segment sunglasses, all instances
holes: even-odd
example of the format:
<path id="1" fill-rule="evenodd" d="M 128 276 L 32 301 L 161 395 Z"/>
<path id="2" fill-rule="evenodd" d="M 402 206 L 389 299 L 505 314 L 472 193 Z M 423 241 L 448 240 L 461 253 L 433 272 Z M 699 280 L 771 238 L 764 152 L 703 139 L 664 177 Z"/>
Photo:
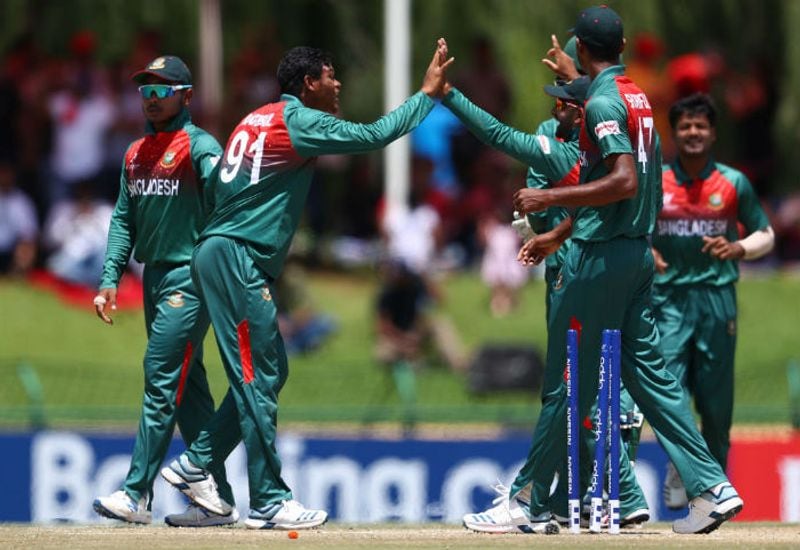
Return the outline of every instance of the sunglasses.
<path id="1" fill-rule="evenodd" d="M 582 107 L 578 103 L 562 99 L 563 98 L 555 98 L 555 105 L 556 109 L 561 110 L 569 107 L 570 108 L 580 109 Z"/>
<path id="2" fill-rule="evenodd" d="M 173 96 L 177 91 L 182 90 L 191 89 L 192 85 L 178 85 L 158 84 L 140 85 L 138 89 L 141 95 L 145 99 L 149 99 L 154 96 L 158 99 L 164 99 Z"/>

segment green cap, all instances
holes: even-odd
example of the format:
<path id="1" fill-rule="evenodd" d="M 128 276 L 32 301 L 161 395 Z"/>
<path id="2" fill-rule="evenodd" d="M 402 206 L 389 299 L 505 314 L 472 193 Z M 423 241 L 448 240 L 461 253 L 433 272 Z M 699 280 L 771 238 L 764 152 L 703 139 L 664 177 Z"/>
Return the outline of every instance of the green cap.
<path id="1" fill-rule="evenodd" d="M 544 86 L 544 92 L 551 96 L 582 104 L 586 102 L 588 90 L 591 82 L 589 76 L 583 76 L 576 79 L 571 82 L 553 86 L 553 85 Z"/>
<path id="2" fill-rule="evenodd" d="M 563 50 L 573 61 L 577 70 L 582 73 L 584 72 L 577 55 L 576 37 L 572 35 L 566 43 Z"/>
<path id="3" fill-rule="evenodd" d="M 169 82 L 177 84 L 192 84 L 192 75 L 186 64 L 179 57 L 166 55 L 158 57 L 152 61 L 143 69 L 134 73 L 131 77 L 131 79 L 141 84 L 146 76 L 151 75 L 161 78 Z"/>
<path id="4" fill-rule="evenodd" d="M 605 5 L 601 5 L 588 8 L 580 12 L 575 25 L 571 31 L 582 43 L 608 52 L 621 50 L 623 43 L 623 23 L 619 15 L 612 9 Z"/>

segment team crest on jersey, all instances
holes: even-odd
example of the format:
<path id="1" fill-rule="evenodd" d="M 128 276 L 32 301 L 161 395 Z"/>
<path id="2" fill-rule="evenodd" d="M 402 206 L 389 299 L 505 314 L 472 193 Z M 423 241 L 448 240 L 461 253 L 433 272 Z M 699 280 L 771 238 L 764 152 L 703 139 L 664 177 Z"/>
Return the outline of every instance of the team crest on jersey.
<path id="1" fill-rule="evenodd" d="M 170 307 L 177 308 L 184 307 L 185 303 L 182 292 L 176 292 L 167 298 L 167 303 Z"/>
<path id="2" fill-rule="evenodd" d="M 664 193 L 663 196 L 663 206 L 667 206 L 671 204 L 673 199 L 674 195 L 673 193 Z"/>
<path id="3" fill-rule="evenodd" d="M 177 154 L 173 151 L 167 151 L 163 156 L 159 164 L 164 168 L 170 168 L 174 166 L 176 161 Z"/>
<path id="4" fill-rule="evenodd" d="M 269 288 L 266 286 L 262 288 L 261 293 L 263 299 L 268 302 L 272 300 L 271 294 Z"/>
<path id="5" fill-rule="evenodd" d="M 709 208 L 713 210 L 718 210 L 722 209 L 725 205 L 721 193 L 714 193 L 709 196 L 708 203 Z"/>
<path id="6" fill-rule="evenodd" d="M 166 61 L 164 57 L 160 57 L 156 59 L 146 68 L 149 70 L 157 70 L 165 68 Z"/>

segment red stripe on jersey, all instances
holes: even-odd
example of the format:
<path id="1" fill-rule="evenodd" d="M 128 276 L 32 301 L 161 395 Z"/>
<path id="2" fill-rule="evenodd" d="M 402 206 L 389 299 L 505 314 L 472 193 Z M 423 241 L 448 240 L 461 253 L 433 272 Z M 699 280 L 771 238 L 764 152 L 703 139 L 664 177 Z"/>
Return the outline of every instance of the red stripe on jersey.
<path id="1" fill-rule="evenodd" d="M 663 197 L 663 207 L 658 219 L 726 219 L 733 223 L 737 222 L 738 198 L 735 185 L 718 170 L 714 169 L 705 180 L 698 179 L 683 184 L 679 183 L 675 173 L 672 169 L 664 170 L 662 177 Z"/>
<path id="2" fill-rule="evenodd" d="M 237 327 L 237 332 L 240 358 L 242 369 L 243 380 L 244 384 L 249 384 L 254 379 L 254 375 L 252 361 L 252 355 L 248 321 L 245 318 Z"/>
<path id="3" fill-rule="evenodd" d="M 560 180 L 554 183 L 552 187 L 559 187 L 577 185 L 580 179 L 580 162 L 576 160 L 576 162 L 568 173 Z"/>
<path id="4" fill-rule="evenodd" d="M 628 112 L 628 134 L 632 144 L 634 157 L 637 162 L 644 162 L 653 158 L 652 154 L 655 143 L 655 128 L 651 106 L 644 92 L 627 76 L 622 75 L 614 77 L 619 94 Z M 650 167 L 645 165 L 646 170 L 661 170 L 661 166 Z M 642 154 L 647 156 L 643 159 Z"/>
<path id="5" fill-rule="evenodd" d="M 176 405 L 180 406 L 185 387 L 186 380 L 188 375 L 193 350 L 191 342 L 187 342 L 186 350 L 185 351 L 178 384 L 176 399 Z"/>
<path id="6" fill-rule="evenodd" d="M 231 134 L 222 159 L 221 178 L 222 183 L 231 183 L 234 179 L 239 180 L 245 185 L 255 183 L 271 172 L 290 170 L 307 162 L 296 151 L 292 145 L 284 118 L 284 111 L 287 101 L 265 105 L 247 115 L 237 126 Z M 254 168 L 256 161 L 259 166 Z M 255 170 L 257 176 L 252 176 Z"/>

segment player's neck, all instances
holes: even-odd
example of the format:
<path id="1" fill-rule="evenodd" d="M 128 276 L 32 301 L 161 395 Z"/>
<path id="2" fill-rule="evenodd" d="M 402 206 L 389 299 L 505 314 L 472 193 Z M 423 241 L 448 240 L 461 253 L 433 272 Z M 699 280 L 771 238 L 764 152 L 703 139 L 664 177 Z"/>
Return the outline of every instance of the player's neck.
<path id="1" fill-rule="evenodd" d="M 700 175 L 708 163 L 710 157 L 706 155 L 702 156 L 689 156 L 679 155 L 679 163 L 686 174 L 693 179 L 698 179 Z"/>

